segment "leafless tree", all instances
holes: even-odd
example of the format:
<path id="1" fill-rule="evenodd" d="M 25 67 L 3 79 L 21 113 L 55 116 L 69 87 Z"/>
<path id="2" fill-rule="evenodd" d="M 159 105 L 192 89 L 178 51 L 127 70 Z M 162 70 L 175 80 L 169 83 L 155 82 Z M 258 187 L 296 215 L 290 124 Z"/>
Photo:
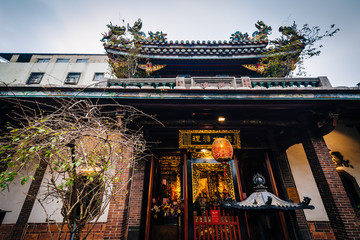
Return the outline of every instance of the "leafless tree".
<path id="1" fill-rule="evenodd" d="M 146 156 L 146 142 L 143 137 L 141 130 L 130 127 L 137 118 L 146 117 L 154 118 L 130 106 L 124 106 L 116 103 L 110 104 L 101 104 L 85 99 L 61 99 L 55 98 L 53 104 L 25 101 L 15 100 L 14 104 L 17 110 L 13 111 L 12 120 L 7 126 L 8 131 L 2 134 L 0 141 L 1 145 L 0 155 L 2 163 L 6 163 L 8 168 L 0 174 L 0 183 L 2 189 L 8 188 L 11 182 L 16 178 L 21 178 L 21 183 L 25 184 L 29 179 L 36 179 L 30 174 L 41 166 L 46 166 L 46 171 L 40 191 L 35 198 L 43 208 L 49 222 L 53 213 L 48 211 L 47 204 L 51 201 L 56 201 L 61 203 L 62 222 L 56 224 L 58 228 L 57 238 L 60 239 L 65 225 L 74 233 L 74 239 L 79 239 L 83 233 L 82 239 L 86 239 L 92 228 L 85 228 L 87 224 L 94 226 L 109 205 L 114 196 L 121 197 L 126 193 L 126 186 L 132 179 L 128 173 L 136 161 L 142 161 Z"/>

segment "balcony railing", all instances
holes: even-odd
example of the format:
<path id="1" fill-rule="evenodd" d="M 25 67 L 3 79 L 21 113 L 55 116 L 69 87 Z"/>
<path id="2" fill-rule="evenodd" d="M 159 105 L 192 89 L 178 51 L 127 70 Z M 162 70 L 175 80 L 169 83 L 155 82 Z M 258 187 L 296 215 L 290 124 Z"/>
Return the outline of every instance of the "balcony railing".
<path id="1" fill-rule="evenodd" d="M 136 89 L 170 89 L 197 90 L 229 90 L 254 89 L 252 90 L 261 89 L 296 89 L 317 88 L 315 89 L 333 88 L 326 77 L 306 78 L 255 78 L 243 77 L 239 78 L 231 77 L 193 77 L 189 78 L 179 77 L 174 78 L 148 78 L 114 79 L 107 79 L 107 87 L 113 88 Z"/>

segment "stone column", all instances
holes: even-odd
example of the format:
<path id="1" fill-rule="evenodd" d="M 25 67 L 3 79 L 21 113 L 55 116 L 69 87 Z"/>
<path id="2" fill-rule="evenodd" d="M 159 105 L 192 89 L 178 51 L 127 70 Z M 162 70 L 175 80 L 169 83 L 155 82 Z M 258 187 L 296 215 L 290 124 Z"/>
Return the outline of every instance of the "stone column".
<path id="1" fill-rule="evenodd" d="M 317 128 L 314 132 L 309 129 L 304 133 L 303 140 L 303 145 L 313 174 L 327 213 L 330 220 L 331 226 L 335 233 L 336 239 L 360 239 L 360 225 L 355 213 L 337 172 L 323 137 L 319 134 L 317 134 Z"/>

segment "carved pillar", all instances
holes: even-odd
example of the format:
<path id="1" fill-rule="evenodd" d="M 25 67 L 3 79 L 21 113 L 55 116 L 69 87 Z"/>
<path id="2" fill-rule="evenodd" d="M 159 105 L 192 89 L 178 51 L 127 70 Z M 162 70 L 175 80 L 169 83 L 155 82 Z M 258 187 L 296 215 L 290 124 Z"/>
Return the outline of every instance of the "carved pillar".
<path id="1" fill-rule="evenodd" d="M 337 239 L 359 239 L 360 233 L 360 225 L 355 213 L 351 205 L 331 157 L 323 137 L 317 134 L 318 130 L 312 131 L 308 128 L 303 137 L 303 145 L 313 174 L 331 224 Z"/>

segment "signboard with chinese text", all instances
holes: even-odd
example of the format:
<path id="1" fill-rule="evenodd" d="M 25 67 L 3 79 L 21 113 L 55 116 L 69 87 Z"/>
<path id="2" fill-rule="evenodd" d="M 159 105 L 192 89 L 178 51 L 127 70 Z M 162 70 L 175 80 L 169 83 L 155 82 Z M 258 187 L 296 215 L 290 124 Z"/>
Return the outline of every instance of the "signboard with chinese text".
<path id="1" fill-rule="evenodd" d="M 213 141 L 217 138 L 225 138 L 229 140 L 229 141 L 235 149 L 240 149 L 240 136 L 239 138 L 240 130 L 179 130 L 179 148 L 193 148 L 197 149 L 204 148 L 211 148 Z"/>

